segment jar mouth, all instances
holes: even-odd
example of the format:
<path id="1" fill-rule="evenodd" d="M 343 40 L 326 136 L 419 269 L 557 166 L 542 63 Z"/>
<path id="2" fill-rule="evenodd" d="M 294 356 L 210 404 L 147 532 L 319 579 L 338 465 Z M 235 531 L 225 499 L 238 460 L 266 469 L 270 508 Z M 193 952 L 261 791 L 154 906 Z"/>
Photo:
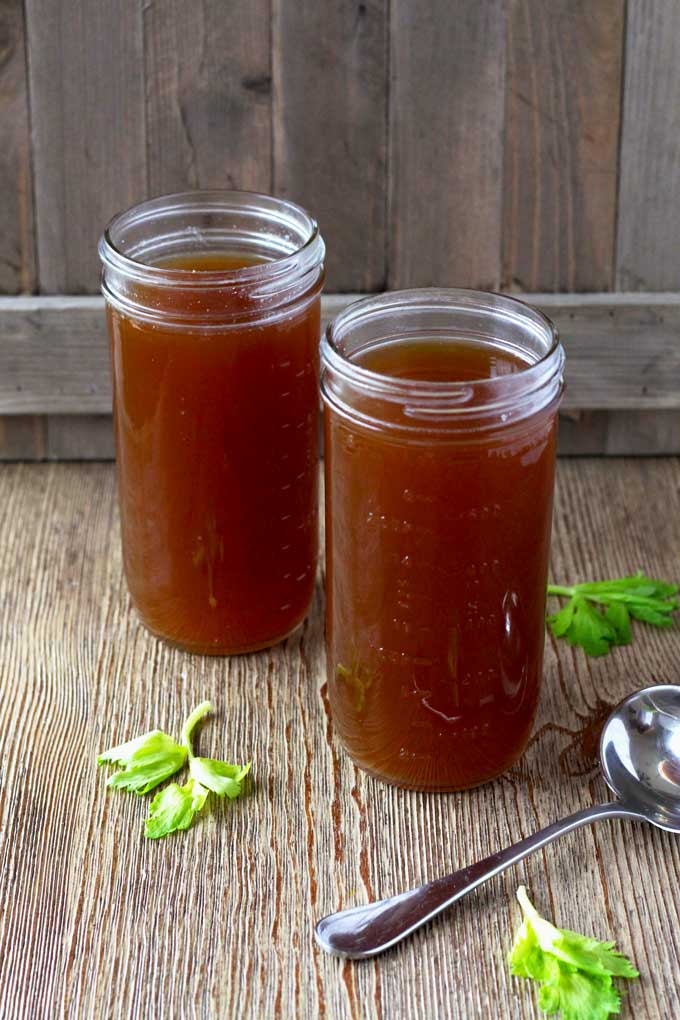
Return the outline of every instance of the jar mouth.
<path id="1" fill-rule="evenodd" d="M 114 216 L 105 229 L 99 243 L 99 254 L 104 267 L 124 274 L 126 279 L 157 287 L 222 288 L 287 276 L 323 259 L 324 247 L 316 220 L 296 203 L 259 193 L 235 190 L 206 189 L 159 196 L 134 206 Z M 202 269 L 198 271 L 154 263 L 148 259 L 194 252 L 204 254 L 235 247 L 235 242 L 242 252 L 263 255 L 263 261 L 233 269 Z M 190 223 L 192 219 L 214 221 L 215 225 L 211 227 Z M 252 222 L 258 220 L 268 226 L 267 231 L 253 229 Z"/>
<path id="2" fill-rule="evenodd" d="M 247 191 L 199 190 L 161 196 L 132 207 L 112 218 L 98 244 L 102 267 L 102 291 L 109 306 L 130 319 L 148 322 L 163 328 L 217 331 L 285 317 L 298 311 L 317 296 L 323 286 L 325 246 L 315 220 L 302 207 L 282 199 Z M 235 268 L 207 265 L 202 261 L 205 256 L 236 256 Z M 191 268 L 190 256 L 200 256 L 200 268 Z"/>
<path id="3" fill-rule="evenodd" d="M 425 288 L 393 292 L 364 299 L 349 306 L 330 323 L 321 344 L 322 367 L 322 394 L 329 403 L 352 415 L 352 393 L 401 406 L 405 419 L 496 419 L 495 423 L 526 416 L 539 402 L 543 406 L 561 394 L 564 354 L 556 327 L 543 313 L 517 299 L 502 294 L 461 289 Z M 390 375 L 364 367 L 351 357 L 374 346 L 405 339 L 466 339 L 499 347 L 517 354 L 526 364 L 510 374 L 459 381 L 426 380 Z M 363 416 L 369 418 L 363 398 Z"/>

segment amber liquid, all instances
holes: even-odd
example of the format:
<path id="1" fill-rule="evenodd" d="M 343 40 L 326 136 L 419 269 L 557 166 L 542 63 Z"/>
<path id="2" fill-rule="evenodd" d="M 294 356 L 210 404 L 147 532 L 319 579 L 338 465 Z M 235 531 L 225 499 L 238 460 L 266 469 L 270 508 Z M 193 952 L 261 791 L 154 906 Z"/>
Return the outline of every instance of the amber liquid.
<path id="1" fill-rule="evenodd" d="M 220 654 L 246 651 L 270 645 L 288 634 L 306 615 L 314 588 L 317 554 L 317 453 L 319 295 L 283 317 L 210 332 L 166 327 L 127 317 L 109 309 L 120 508 L 125 570 L 131 597 L 144 623 L 156 634 L 196 652 Z M 194 272 L 237 269 L 261 261 L 236 254 L 190 254 L 164 261 L 162 266 Z M 157 288 L 157 307 L 175 312 L 198 301 L 217 299 Z M 246 293 L 219 297 L 225 317 L 248 310 Z"/>
<path id="2" fill-rule="evenodd" d="M 389 424 L 368 428 L 326 407 L 327 623 L 329 692 L 335 728 L 357 765 L 390 782 L 414 789 L 455 790 L 480 784 L 507 770 L 523 752 L 532 728 L 540 688 L 555 455 L 555 406 L 513 426 L 448 435 L 432 423 L 429 434 L 407 439 Z M 435 340 L 394 342 L 365 351 L 357 360 L 363 367 L 387 375 L 418 380 L 466 382 L 514 373 L 527 366 L 518 355 L 488 344 Z"/>

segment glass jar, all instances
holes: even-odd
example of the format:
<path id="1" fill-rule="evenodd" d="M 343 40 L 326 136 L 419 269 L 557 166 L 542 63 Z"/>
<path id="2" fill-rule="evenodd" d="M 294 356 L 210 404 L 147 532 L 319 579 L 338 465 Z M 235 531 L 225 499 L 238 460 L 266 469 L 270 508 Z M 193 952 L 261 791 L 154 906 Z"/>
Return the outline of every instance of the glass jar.
<path id="1" fill-rule="evenodd" d="M 317 557 L 318 349 L 324 246 L 315 221 L 302 209 L 285 201 L 246 192 L 197 191 L 149 200 L 113 218 L 100 242 L 112 361 L 118 481 L 124 565 L 131 598 L 144 624 L 157 635 L 195 652 L 221 654 L 250 651 L 276 643 L 293 630 L 307 614 L 314 588 Z"/>
<path id="2" fill-rule="evenodd" d="M 519 758 L 529 738 L 539 695 L 545 627 L 546 588 L 554 481 L 557 412 L 562 390 L 563 350 L 548 318 L 510 297 L 459 290 L 414 290 L 373 297 L 350 306 L 332 322 L 322 343 L 322 393 L 325 405 L 328 690 L 335 729 L 355 763 L 383 780 L 411 789 L 449 791 L 476 786 L 504 772 Z"/>

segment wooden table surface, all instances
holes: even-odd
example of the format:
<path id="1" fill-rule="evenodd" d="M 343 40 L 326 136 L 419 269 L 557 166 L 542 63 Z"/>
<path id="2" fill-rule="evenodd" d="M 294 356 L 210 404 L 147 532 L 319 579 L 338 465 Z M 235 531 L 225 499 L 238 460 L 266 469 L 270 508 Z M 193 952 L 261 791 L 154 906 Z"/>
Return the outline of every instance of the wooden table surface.
<path id="1" fill-rule="evenodd" d="M 642 825 L 615 820 L 573 834 L 485 886 L 398 950 L 362 965 L 326 957 L 313 947 L 312 921 L 330 910 L 393 893 L 472 861 L 558 817 L 608 797 L 593 760 L 599 725 L 611 706 L 638 685 L 680 677 L 680 627 L 664 633 L 637 625 L 634 644 L 598 661 L 548 641 L 541 709 L 529 751 L 511 773 L 482 789 L 455 795 L 421 795 L 384 787 L 356 770 L 333 740 L 325 687 L 321 589 L 305 628 L 276 649 L 226 660 L 190 656 L 161 644 L 145 632 L 130 611 L 121 569 L 112 465 L 8 465 L 0 468 L 0 727 L 2 746 L 0 826 L 0 1016 L 9 1018 L 283 1018 L 424 1018 L 530 1018 L 538 1016 L 530 983 L 510 978 L 504 958 L 520 917 L 513 893 L 524 880 L 538 905 L 561 925 L 616 941 L 635 960 L 643 979 L 631 985 L 623 1016 L 667 1020 L 677 1016 L 680 997 L 680 840 Z M 638 569 L 676 579 L 680 574 L 680 463 L 667 459 L 561 461 L 553 546 L 553 578 L 565 581 L 613 576 Z M 143 839 L 144 799 L 105 792 L 105 774 L 94 765 L 97 751 L 155 726 L 177 732 L 188 709 L 206 697 L 217 711 L 200 734 L 200 751 L 239 761 L 252 756 L 254 781 L 249 796 L 208 809 L 190 831 L 156 843 Z"/>

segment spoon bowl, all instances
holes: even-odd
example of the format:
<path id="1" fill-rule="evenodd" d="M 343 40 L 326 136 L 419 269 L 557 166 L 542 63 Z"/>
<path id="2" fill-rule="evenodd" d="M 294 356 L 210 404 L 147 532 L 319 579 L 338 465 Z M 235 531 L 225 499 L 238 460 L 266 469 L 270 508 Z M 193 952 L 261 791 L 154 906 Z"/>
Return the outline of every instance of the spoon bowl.
<path id="1" fill-rule="evenodd" d="M 621 802 L 634 809 L 649 822 L 667 831 L 680 832 L 680 687 L 673 685 L 658 685 L 646 688 L 626 698 L 609 717 L 603 729 L 600 742 L 600 763 L 603 776 L 608 786 Z"/>
<path id="2" fill-rule="evenodd" d="M 476 887 L 564 834 L 600 819 L 621 817 L 647 821 L 667 831 L 680 832 L 680 686 L 667 684 L 647 687 L 631 695 L 615 708 L 603 728 L 600 744 L 600 761 L 603 777 L 617 799 L 611 802 L 587 808 L 549 826 L 522 840 L 454 873 L 393 897 L 331 914 L 319 921 L 315 928 L 315 938 L 321 948 L 332 954 L 355 959 L 371 957 L 390 948 Z"/>

